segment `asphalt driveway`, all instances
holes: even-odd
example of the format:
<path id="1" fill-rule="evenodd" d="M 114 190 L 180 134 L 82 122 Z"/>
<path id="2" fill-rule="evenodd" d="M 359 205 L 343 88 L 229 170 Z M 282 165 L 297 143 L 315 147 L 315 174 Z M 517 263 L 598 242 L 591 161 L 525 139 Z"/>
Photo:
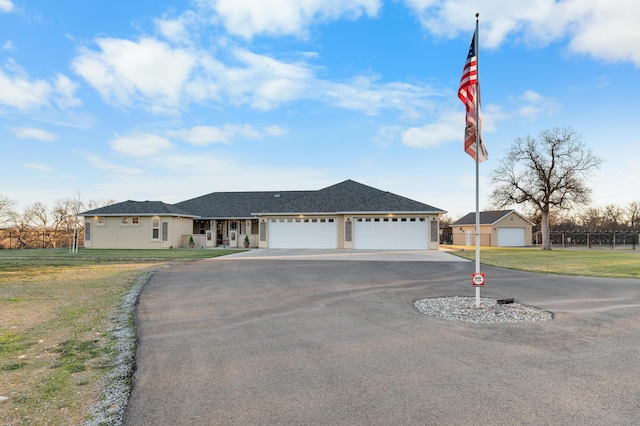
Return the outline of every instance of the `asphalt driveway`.
<path id="1" fill-rule="evenodd" d="M 637 425 L 640 414 L 640 280 L 597 279 L 524 273 L 485 267 L 487 282 L 482 297 L 515 297 L 518 302 L 548 309 L 554 313 L 553 321 L 529 324 L 468 324 L 445 321 L 420 314 L 412 305 L 415 299 L 453 295 L 474 296 L 470 281 L 474 264 L 440 252 L 433 258 L 394 260 L 323 260 L 321 252 L 302 258 L 285 258 L 296 253 L 267 255 L 257 250 L 252 256 L 201 261 L 156 272 L 142 291 L 136 313 L 139 340 L 133 390 L 125 419 L 127 425 L 453 425 L 482 424 L 583 425 L 588 424 Z"/>

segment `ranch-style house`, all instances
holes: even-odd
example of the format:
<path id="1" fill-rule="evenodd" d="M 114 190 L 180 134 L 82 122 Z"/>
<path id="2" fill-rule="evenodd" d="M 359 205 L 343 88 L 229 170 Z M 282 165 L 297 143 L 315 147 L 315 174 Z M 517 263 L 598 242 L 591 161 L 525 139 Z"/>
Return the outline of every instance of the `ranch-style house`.
<path id="1" fill-rule="evenodd" d="M 159 201 L 127 201 L 87 211 L 81 214 L 85 219 L 85 248 L 169 248 L 188 247 L 191 239 L 196 248 L 211 248 L 219 246 L 242 248 L 247 239 L 249 248 L 346 249 L 439 249 L 439 217 L 446 212 L 438 208 L 350 180 L 318 190 L 302 191 L 216 192 L 174 204 L 169 204 Z"/>

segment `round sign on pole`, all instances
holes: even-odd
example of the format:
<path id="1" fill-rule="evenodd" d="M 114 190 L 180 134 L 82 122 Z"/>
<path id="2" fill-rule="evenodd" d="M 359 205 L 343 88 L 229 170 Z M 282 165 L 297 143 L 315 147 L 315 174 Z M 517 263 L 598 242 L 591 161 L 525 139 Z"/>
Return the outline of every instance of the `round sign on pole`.
<path id="1" fill-rule="evenodd" d="M 482 273 L 476 272 L 472 274 L 472 282 L 474 287 L 480 287 L 484 286 L 484 281 L 485 283 L 484 277 L 484 273 Z"/>

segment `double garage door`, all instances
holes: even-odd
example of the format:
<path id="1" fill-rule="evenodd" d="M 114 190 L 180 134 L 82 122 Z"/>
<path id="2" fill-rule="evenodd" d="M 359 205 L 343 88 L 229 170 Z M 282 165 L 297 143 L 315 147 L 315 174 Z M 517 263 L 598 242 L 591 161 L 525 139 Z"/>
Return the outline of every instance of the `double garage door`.
<path id="1" fill-rule="evenodd" d="M 354 218 L 352 232 L 349 236 L 349 229 L 345 230 L 347 242 L 352 238 L 355 249 L 429 249 L 428 230 L 429 222 L 424 218 L 384 218 Z M 335 249 L 339 247 L 338 240 L 338 220 L 334 218 L 289 218 L 285 219 L 269 219 L 269 248 L 324 249 Z"/>
<path id="2" fill-rule="evenodd" d="M 428 249 L 428 222 L 423 218 L 354 218 L 354 249 L 395 249 L 399 250 L 408 249 Z"/>
<path id="3" fill-rule="evenodd" d="M 338 248 L 338 235 L 337 220 L 333 218 L 307 218 L 303 219 L 299 218 L 290 218 L 286 219 L 271 219 L 269 222 L 269 248 L 288 248 L 311 249 L 334 249 Z"/>

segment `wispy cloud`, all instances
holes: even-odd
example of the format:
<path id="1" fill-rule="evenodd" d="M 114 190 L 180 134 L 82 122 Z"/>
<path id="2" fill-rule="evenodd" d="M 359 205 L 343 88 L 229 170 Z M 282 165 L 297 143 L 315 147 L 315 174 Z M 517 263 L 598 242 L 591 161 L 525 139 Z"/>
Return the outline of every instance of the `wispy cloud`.
<path id="1" fill-rule="evenodd" d="M 167 139 L 157 135 L 151 134 L 133 134 L 119 137 L 110 141 L 110 144 L 113 150 L 123 155 L 134 157 L 144 157 L 153 156 L 165 151 L 173 149 L 173 144 Z"/>
<path id="2" fill-rule="evenodd" d="M 39 172 L 46 173 L 53 171 L 53 168 L 44 164 L 38 163 L 28 163 L 24 164 L 24 168 L 25 167 Z"/>
<path id="3" fill-rule="evenodd" d="M 196 126 L 187 129 L 173 130 L 168 132 L 169 137 L 176 137 L 198 146 L 203 146 L 220 143 L 230 143 L 237 138 L 248 139 L 259 139 L 268 136 L 280 136 L 287 131 L 279 126 L 270 126 L 261 131 L 249 125 L 226 124 L 222 126 Z"/>
<path id="4" fill-rule="evenodd" d="M 11 128 L 12 132 L 20 139 L 35 139 L 44 142 L 51 142 L 57 139 L 58 135 L 41 129 L 29 127 L 20 127 L 18 128 Z"/>

